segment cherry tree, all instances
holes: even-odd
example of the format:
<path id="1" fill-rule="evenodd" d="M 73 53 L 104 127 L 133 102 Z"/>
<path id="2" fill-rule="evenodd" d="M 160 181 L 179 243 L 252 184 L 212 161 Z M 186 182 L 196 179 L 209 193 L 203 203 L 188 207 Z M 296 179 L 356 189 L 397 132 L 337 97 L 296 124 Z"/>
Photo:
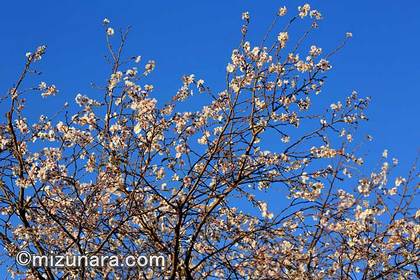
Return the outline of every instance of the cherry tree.
<path id="1" fill-rule="evenodd" d="M 356 128 L 368 119 L 364 113 L 370 101 L 353 92 L 345 100 L 338 100 L 325 109 L 313 105 L 326 94 L 322 90 L 331 67 L 330 60 L 353 35 L 346 33 L 341 44 L 327 53 L 319 46 L 308 44 L 308 35 L 316 31 L 322 17 L 320 12 L 306 4 L 296 9 L 281 7 L 260 42 L 250 42 L 247 33 L 251 20 L 249 12 L 242 13 L 241 41 L 238 48 L 233 50 L 226 72 L 225 87 L 214 92 L 202 79 L 192 74 L 182 77 L 182 83 L 171 100 L 157 100 L 148 79 L 155 67 L 155 61 L 142 61 L 140 56 L 125 56 L 123 52 L 129 31 L 115 32 L 107 18 L 103 21 L 110 66 L 110 77 L 90 95 L 77 94 L 74 104 L 67 104 L 52 116 L 28 117 L 26 95 L 40 94 L 40 98 L 51 98 L 60 92 L 55 86 L 41 81 L 35 66 L 47 51 L 44 45 L 27 54 L 24 67 L 13 86 L 1 100 L 2 112 L 0 123 L 0 240 L 5 249 L 3 257 L 12 277 L 23 276 L 27 279 L 412 279 L 419 276 L 419 212 L 414 205 L 419 186 L 417 164 L 404 177 L 390 174 L 399 161 L 385 151 L 377 168 L 369 174 L 362 173 L 363 158 L 359 154 L 358 141 L 362 141 Z M 165 267 L 64 267 L 22 267 L 13 259 L 21 249 L 39 255 L 164 255 L 168 260 Z M 304 29 L 302 34 L 289 32 L 295 24 Z M 194 105 L 195 97 L 207 101 L 205 106 Z M 185 101 L 191 110 L 183 111 Z"/>

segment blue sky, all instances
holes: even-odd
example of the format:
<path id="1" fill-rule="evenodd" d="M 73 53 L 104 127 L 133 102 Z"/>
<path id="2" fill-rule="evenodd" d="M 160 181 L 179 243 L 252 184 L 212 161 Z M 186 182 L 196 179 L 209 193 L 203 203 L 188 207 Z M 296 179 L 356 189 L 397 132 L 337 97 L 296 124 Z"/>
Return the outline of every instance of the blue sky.
<path id="1" fill-rule="evenodd" d="M 23 66 L 26 52 L 41 44 L 48 44 L 48 51 L 39 68 L 43 73 L 42 80 L 56 85 L 61 92 L 57 97 L 46 100 L 39 98 L 29 104 L 34 113 L 52 112 L 66 100 L 71 101 L 78 92 L 89 94 L 94 92 L 90 87 L 91 82 L 103 84 L 109 72 L 103 57 L 106 53 L 104 33 L 102 23 L 104 17 L 110 18 L 113 28 L 132 26 L 125 55 L 142 55 L 144 60 L 153 59 L 158 63 L 153 78 L 156 98 L 166 100 L 176 92 L 180 85 L 180 77 L 185 74 L 194 73 L 216 91 L 222 89 L 226 64 L 233 48 L 237 46 L 240 38 L 241 12 L 247 10 L 251 15 L 251 36 L 255 37 L 265 30 L 279 7 L 285 5 L 291 10 L 305 3 L 298 1 L 253 1 L 249 0 L 209 1 L 104 1 L 64 1 L 6 1 L 0 11 L 0 22 L 2 27 L 0 77 L 2 95 L 12 86 Z M 325 18 L 321 23 L 319 31 L 310 40 L 327 50 L 337 45 L 347 31 L 352 31 L 354 36 L 345 49 L 332 59 L 333 69 L 330 73 L 323 95 L 326 101 L 336 101 L 344 98 L 353 90 L 357 90 L 361 96 L 372 96 L 372 103 L 368 113 L 370 121 L 363 126 L 363 132 L 373 135 L 375 141 L 366 148 L 368 160 L 377 161 L 385 147 L 390 150 L 390 156 L 397 156 L 405 170 L 414 160 L 419 150 L 420 136 L 419 122 L 420 98 L 420 57 L 417 53 L 420 45 L 420 18 L 418 14 L 420 1 L 411 0 L 404 3 L 388 0 L 355 0 L 349 1 L 320 0 L 307 2 L 321 11 Z"/>
<path id="2" fill-rule="evenodd" d="M 293 1 L 135 1 L 48 1 L 35 3 L 12 1 L 3 4 L 0 14 L 2 30 L 0 81 L 3 93 L 12 85 L 23 65 L 25 52 L 41 44 L 48 44 L 48 52 L 40 68 L 44 74 L 42 79 L 49 83 L 55 83 L 60 90 L 60 96 L 47 101 L 39 99 L 33 101 L 40 112 L 74 98 L 77 92 L 90 93 L 90 82 L 102 83 L 108 73 L 103 57 L 106 53 L 102 22 L 103 17 L 110 18 L 114 28 L 132 25 L 126 55 L 140 54 L 146 59 L 155 59 L 158 65 L 153 76 L 156 88 L 155 95 L 166 99 L 176 91 L 180 84 L 180 77 L 184 74 L 194 73 L 205 80 L 214 90 L 221 89 L 226 64 L 232 50 L 238 44 L 241 12 L 248 9 L 252 17 L 251 34 L 259 34 L 267 27 L 278 7 L 285 5 L 292 9 L 305 2 Z M 370 122 L 363 127 L 375 137 L 375 143 L 369 146 L 369 152 L 376 157 L 385 148 L 389 148 L 391 155 L 398 155 L 402 163 L 410 164 L 417 154 L 420 132 L 418 128 L 420 96 L 419 70 L 420 56 L 416 54 L 419 48 L 420 18 L 416 15 L 420 5 L 419 1 L 409 1 L 403 4 L 388 0 L 384 1 L 347 1 L 319 0 L 309 2 L 321 11 L 325 17 L 316 36 L 310 39 L 326 49 L 334 48 L 347 30 L 355 35 L 345 49 L 333 59 L 334 70 L 330 74 L 324 96 L 327 101 L 334 101 L 344 97 L 354 89 L 364 96 L 371 96 L 373 101 L 369 111 Z"/>

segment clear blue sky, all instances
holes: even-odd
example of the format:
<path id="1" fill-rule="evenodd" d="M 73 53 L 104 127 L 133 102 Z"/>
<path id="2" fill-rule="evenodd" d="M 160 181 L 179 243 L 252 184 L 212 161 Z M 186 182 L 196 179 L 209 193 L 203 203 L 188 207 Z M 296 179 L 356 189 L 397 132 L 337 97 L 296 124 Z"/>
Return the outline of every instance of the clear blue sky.
<path id="1" fill-rule="evenodd" d="M 293 1 L 252 1 L 248 0 L 210 1 L 75 1 L 49 1 L 36 2 L 6 1 L 0 12 L 2 31 L 0 82 L 3 92 L 11 86 L 23 64 L 25 52 L 43 43 L 48 44 L 48 51 L 41 68 L 44 80 L 55 83 L 60 90 L 60 96 L 51 101 L 36 100 L 38 108 L 62 103 L 64 99 L 72 100 L 77 92 L 89 93 L 89 85 L 91 81 L 102 83 L 108 72 L 104 65 L 105 48 L 102 21 L 104 17 L 110 18 L 114 27 L 133 26 L 126 54 L 140 54 L 146 59 L 156 59 L 157 69 L 153 76 L 156 88 L 155 94 L 166 98 L 174 93 L 180 84 L 180 76 L 191 72 L 202 78 L 215 90 L 221 89 L 225 66 L 232 50 L 238 43 L 241 11 L 248 10 L 253 18 L 251 28 L 255 34 L 265 29 L 278 7 L 285 4 L 291 9 L 305 2 Z M 321 11 L 325 17 L 317 36 L 312 39 L 326 49 L 334 47 L 346 31 L 352 31 L 354 36 L 350 43 L 333 61 L 334 69 L 331 73 L 324 96 L 333 102 L 356 89 L 362 95 L 369 95 L 374 99 L 369 112 L 370 122 L 364 127 L 375 137 L 376 143 L 369 148 L 376 157 L 382 149 L 389 148 L 392 155 L 398 155 L 402 162 L 411 162 L 415 157 L 420 141 L 419 117 L 420 101 L 420 57 L 417 53 L 420 45 L 420 20 L 418 13 L 420 2 L 412 0 L 404 3 L 388 0 L 355 0 L 351 1 L 319 0 L 309 2 Z"/>
<path id="2" fill-rule="evenodd" d="M 152 59 L 157 60 L 157 68 L 153 75 L 156 97 L 165 99 L 174 94 L 180 85 L 180 77 L 184 74 L 194 73 L 216 91 L 223 87 L 224 71 L 232 50 L 238 45 L 242 11 L 248 10 L 252 18 L 251 29 L 253 34 L 264 31 L 280 5 L 286 5 L 292 10 L 305 1 L 257 1 L 245 0 L 203 1 L 182 0 L 176 1 L 98 1 L 91 0 L 49 1 L 5 1 L 0 11 L 1 43 L 0 85 L 3 93 L 12 85 L 24 63 L 25 53 L 41 44 L 48 44 L 48 51 L 40 67 L 44 74 L 42 79 L 57 86 L 61 93 L 56 97 L 45 101 L 40 98 L 29 105 L 42 112 L 73 98 L 79 91 L 88 94 L 94 92 L 89 86 L 90 82 L 103 83 L 109 72 L 105 65 L 103 57 L 106 53 L 102 20 L 107 16 L 114 28 L 132 25 L 128 43 L 126 55 L 142 55 L 145 60 Z M 378 159 L 383 149 L 388 148 L 391 156 L 397 156 L 405 168 L 413 162 L 418 151 L 420 140 L 419 118 L 420 104 L 420 42 L 420 1 L 362 0 L 343 1 L 331 0 L 307 1 L 323 13 L 324 17 L 316 37 L 311 38 L 326 50 L 335 46 L 347 31 L 352 31 L 354 36 L 348 45 L 332 61 L 334 68 L 330 75 L 323 96 L 330 101 L 342 99 L 354 89 L 362 95 L 372 97 L 372 104 L 368 112 L 370 120 L 362 130 L 374 136 L 375 142 L 366 148 L 372 161 Z"/>

